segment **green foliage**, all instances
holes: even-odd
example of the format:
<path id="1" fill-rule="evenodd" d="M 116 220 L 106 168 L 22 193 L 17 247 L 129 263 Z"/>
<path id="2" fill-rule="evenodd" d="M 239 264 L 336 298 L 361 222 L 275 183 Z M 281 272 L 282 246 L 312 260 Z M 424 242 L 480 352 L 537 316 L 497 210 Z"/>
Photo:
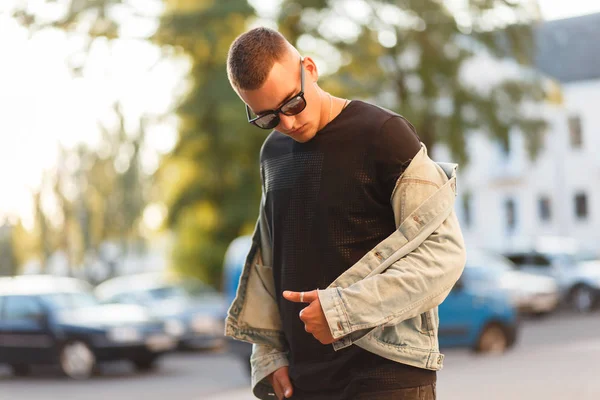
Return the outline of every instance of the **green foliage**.
<path id="1" fill-rule="evenodd" d="M 311 10 L 304 9 L 304 15 L 310 13 L 311 18 L 303 18 L 298 13 L 300 2 L 285 0 L 279 18 L 281 31 L 290 33 L 294 44 L 302 35 L 320 39 L 333 44 L 343 59 L 347 60 L 333 77 L 329 77 L 325 86 L 336 94 L 347 98 L 366 98 L 394 110 L 408 118 L 416 127 L 420 137 L 430 150 L 435 143 L 445 143 L 457 162 L 467 163 L 466 138 L 470 130 L 484 131 L 490 138 L 506 143 L 511 129 L 518 128 L 525 134 L 532 155 L 536 153 L 538 138 L 545 125 L 544 121 L 523 115 L 523 104 L 540 102 L 544 96 L 540 83 L 533 74 L 524 72 L 522 79 L 502 80 L 484 93 L 458 77 L 469 58 L 487 53 L 498 59 L 509 57 L 524 65 L 531 64 L 533 50 L 532 29 L 533 20 L 524 2 L 512 2 L 500 0 L 471 0 L 459 15 L 448 9 L 444 2 L 434 0 L 362 1 L 368 11 L 361 19 L 350 13 L 344 13 L 341 1 L 316 2 Z M 330 28 L 331 16 L 342 17 L 358 30 L 356 40 L 349 41 L 340 37 L 336 30 Z M 387 34 L 387 48 L 379 37 Z M 510 15 L 509 19 L 502 19 L 499 15 Z"/>
<path id="2" fill-rule="evenodd" d="M 249 228 L 256 217 L 260 193 L 258 154 L 266 134 L 247 124 L 243 104 L 229 85 L 226 73 L 226 58 L 230 43 L 246 29 L 248 18 L 253 17 L 253 10 L 243 1 L 197 2 L 165 1 L 167 11 L 161 21 L 161 27 L 153 39 L 161 45 L 175 46 L 188 56 L 192 64 L 188 94 L 177 109 L 180 120 L 179 138 L 175 149 L 162 163 L 157 178 L 169 210 L 167 224 L 176 237 L 173 259 L 176 268 L 185 273 L 196 275 L 215 286 L 220 282 L 223 257 L 228 243 Z"/>
<path id="3" fill-rule="evenodd" d="M 509 57 L 524 65 L 530 64 L 532 57 L 532 19 L 522 2 L 503 0 L 469 0 L 460 14 L 450 11 L 441 0 L 362 0 L 363 13 L 350 12 L 341 0 L 319 0 L 301 1 L 283 0 L 277 20 L 280 30 L 294 45 L 309 37 L 319 40 L 318 45 L 332 46 L 332 51 L 316 48 L 325 63 L 333 66 L 336 55 L 342 61 L 339 70 L 320 84 L 338 96 L 372 100 L 401 113 L 414 123 L 422 139 L 431 150 L 434 143 L 446 143 L 458 162 L 467 162 L 466 143 L 469 131 L 479 130 L 506 144 L 511 129 L 519 127 L 526 135 L 532 156 L 539 147 L 544 122 L 523 114 L 522 104 L 538 102 L 544 94 L 536 78 L 530 75 L 502 81 L 483 92 L 457 78 L 466 62 L 476 54 L 486 52 L 496 58 Z M 172 153 L 164 157 L 155 178 L 155 189 L 169 209 L 166 226 L 174 235 L 173 263 L 181 272 L 198 276 L 209 283 L 219 285 L 223 253 L 231 240 L 252 229 L 257 213 L 260 192 L 258 154 L 267 133 L 250 126 L 246 121 L 243 104 L 230 87 L 226 75 L 226 57 L 229 46 L 255 16 L 247 2 L 239 0 L 162 0 L 165 6 L 158 31 L 149 39 L 166 50 L 164 54 L 187 57 L 191 66 L 187 91 L 176 111 L 179 118 L 178 141 Z M 79 210 L 88 210 L 89 237 L 81 236 L 82 246 L 113 235 L 128 236 L 143 207 L 146 190 L 135 185 L 143 181 L 137 166 L 119 174 L 112 170 L 115 159 L 95 158 L 85 173 L 91 188 L 84 201 L 76 203 Z M 127 0 L 69 0 L 70 7 L 64 17 L 48 24 L 70 32 L 83 29 L 90 43 L 96 38 L 115 38 L 120 30 L 108 10 L 116 4 L 127 7 Z M 22 7 L 16 14 L 23 24 L 37 30 L 44 25 Z M 72 219 L 77 213 L 73 203 L 62 199 L 63 214 Z M 355 34 L 347 34 L 333 26 L 343 17 Z M 46 220 L 39 219 L 36 232 L 47 231 Z M 513 16 L 510 25 L 498 15 Z"/>

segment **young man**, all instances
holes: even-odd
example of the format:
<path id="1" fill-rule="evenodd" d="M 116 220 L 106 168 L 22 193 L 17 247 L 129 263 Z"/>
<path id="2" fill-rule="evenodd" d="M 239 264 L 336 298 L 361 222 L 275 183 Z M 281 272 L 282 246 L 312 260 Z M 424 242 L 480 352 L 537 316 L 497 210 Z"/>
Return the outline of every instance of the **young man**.
<path id="1" fill-rule="evenodd" d="M 437 309 L 463 271 L 465 256 L 463 240 L 453 209 L 456 165 L 432 163 L 411 124 L 398 114 L 363 102 L 334 97 L 318 86 L 318 70 L 312 58 L 302 56 L 280 33 L 263 27 L 248 31 L 233 42 L 228 55 L 228 75 L 233 88 L 245 104 L 248 121 L 260 128 L 272 131 L 262 147 L 260 158 L 263 195 L 259 220 L 237 294 L 227 317 L 226 335 L 255 344 L 251 360 L 253 392 L 258 398 L 329 399 L 435 399 L 436 372 L 443 365 L 437 339 Z"/>

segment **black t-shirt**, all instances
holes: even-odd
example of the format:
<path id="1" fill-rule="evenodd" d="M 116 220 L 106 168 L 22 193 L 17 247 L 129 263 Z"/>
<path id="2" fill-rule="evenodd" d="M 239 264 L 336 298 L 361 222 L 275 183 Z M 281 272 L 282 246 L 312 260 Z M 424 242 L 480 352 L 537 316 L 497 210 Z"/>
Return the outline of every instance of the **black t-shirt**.
<path id="1" fill-rule="evenodd" d="M 289 302 L 281 296 L 284 290 L 307 291 L 326 287 L 396 229 L 390 199 L 397 180 L 411 160 L 420 149 L 420 141 L 413 128 L 404 118 L 392 112 L 361 101 L 352 101 L 341 113 L 306 143 L 299 143 L 279 132 L 273 131 L 264 143 L 261 153 L 261 170 L 266 198 L 265 208 L 273 251 L 273 270 L 283 328 L 290 352 L 290 377 L 297 392 L 296 398 L 310 398 L 309 393 L 322 394 L 328 391 L 340 391 L 355 378 L 368 375 L 378 367 L 385 367 L 386 382 L 392 381 L 393 388 L 418 386 L 435 382 L 435 372 L 397 363 L 373 354 L 354 345 L 336 352 L 331 345 L 323 345 L 304 329 L 298 313 L 307 305 Z"/>

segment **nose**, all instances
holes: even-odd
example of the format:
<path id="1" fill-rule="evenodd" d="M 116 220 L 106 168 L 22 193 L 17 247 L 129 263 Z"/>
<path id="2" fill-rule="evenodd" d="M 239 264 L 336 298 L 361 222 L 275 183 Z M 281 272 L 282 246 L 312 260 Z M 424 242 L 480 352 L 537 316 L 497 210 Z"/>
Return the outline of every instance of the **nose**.
<path id="1" fill-rule="evenodd" d="M 292 130 L 294 125 L 295 120 L 295 116 L 288 116 L 283 114 L 279 114 L 280 118 L 280 122 L 277 128 L 281 128 L 284 132 L 288 132 Z"/>

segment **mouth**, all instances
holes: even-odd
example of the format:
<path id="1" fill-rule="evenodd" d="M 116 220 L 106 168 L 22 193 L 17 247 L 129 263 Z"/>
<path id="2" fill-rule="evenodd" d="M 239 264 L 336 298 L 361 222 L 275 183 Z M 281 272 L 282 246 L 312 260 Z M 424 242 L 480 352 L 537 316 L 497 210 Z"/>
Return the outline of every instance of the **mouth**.
<path id="1" fill-rule="evenodd" d="M 303 129 L 305 125 L 303 125 L 299 127 L 294 130 L 293 130 L 287 133 L 290 135 L 293 135 L 298 133 Z"/>

